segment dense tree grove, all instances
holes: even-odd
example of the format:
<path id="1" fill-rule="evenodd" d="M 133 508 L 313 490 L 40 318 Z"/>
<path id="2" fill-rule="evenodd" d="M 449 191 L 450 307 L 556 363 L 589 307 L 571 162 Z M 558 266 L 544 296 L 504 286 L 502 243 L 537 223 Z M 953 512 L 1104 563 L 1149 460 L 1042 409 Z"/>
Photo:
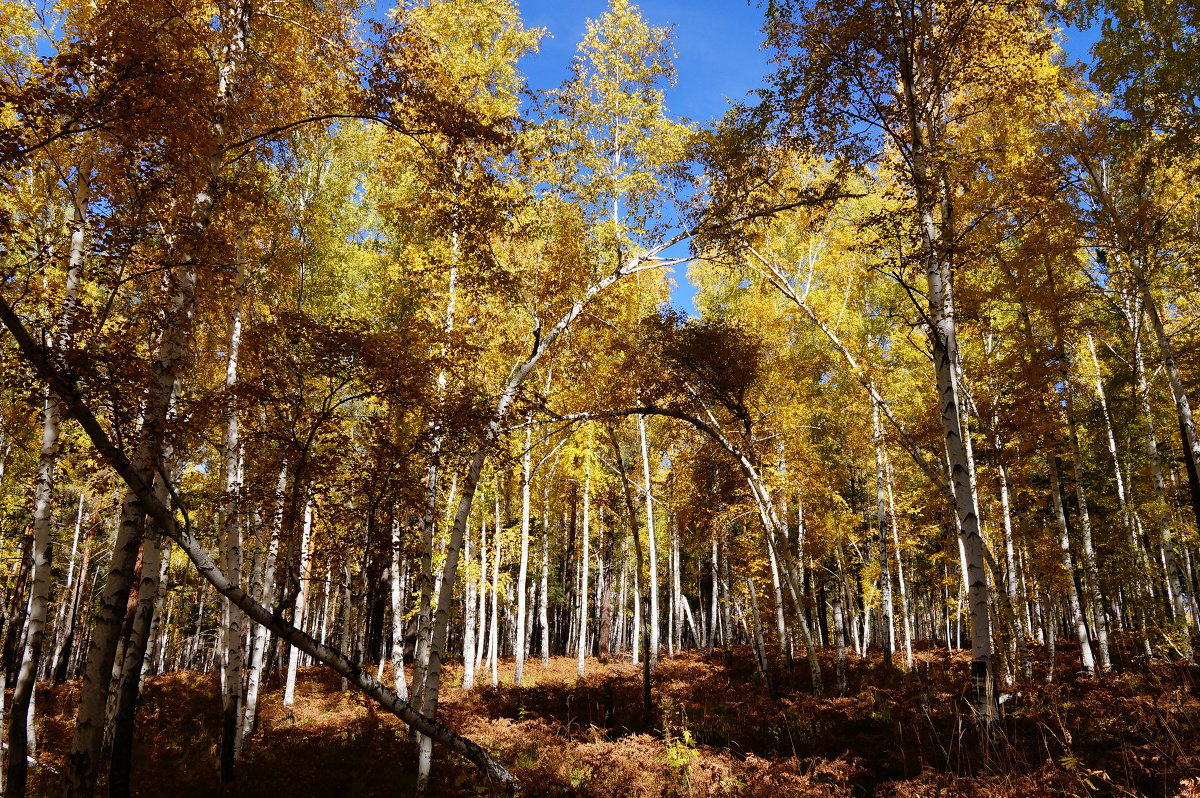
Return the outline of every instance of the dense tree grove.
<path id="1" fill-rule="evenodd" d="M 437 721 L 445 663 L 461 663 L 464 689 L 499 680 L 498 661 L 513 657 L 518 685 L 551 656 L 577 657 L 580 678 L 596 663 L 629 658 L 644 670 L 644 703 L 662 657 L 743 645 L 769 692 L 773 675 L 797 662 L 813 694 L 845 692 L 848 660 L 881 650 L 883 668 L 909 669 L 920 646 L 970 649 L 973 719 L 984 738 L 998 718 L 1000 694 L 1052 676 L 1068 647 L 1088 676 L 1195 658 L 1200 577 L 1200 336 L 1200 53 L 1195 0 L 1158 7 L 1120 0 L 1086 11 L 1020 0 L 780 0 L 762 9 L 774 67 L 763 91 L 709 126 L 673 118 L 663 98 L 676 79 L 671 33 L 620 0 L 590 24 L 558 88 L 529 92 L 519 69 L 545 32 L 525 27 L 512 0 L 420 0 L 376 17 L 356 2 L 97 0 L 41 5 L 0 0 L 0 531 L 6 796 L 26 795 L 37 680 L 81 680 L 65 783 L 69 795 L 131 794 L 131 747 L 143 679 L 180 668 L 219 672 L 223 700 L 219 771 L 229 784 L 254 741 L 259 696 L 269 673 L 281 674 L 290 708 L 299 666 L 323 663 L 407 723 L 419 744 L 418 787 L 430 778 L 433 745 L 445 745 L 512 790 L 518 785 L 500 758 Z M 1060 49 L 1062 26 L 1103 21 L 1091 68 L 1071 63 Z M 670 308 L 672 266 L 698 286 L 695 317 Z"/>

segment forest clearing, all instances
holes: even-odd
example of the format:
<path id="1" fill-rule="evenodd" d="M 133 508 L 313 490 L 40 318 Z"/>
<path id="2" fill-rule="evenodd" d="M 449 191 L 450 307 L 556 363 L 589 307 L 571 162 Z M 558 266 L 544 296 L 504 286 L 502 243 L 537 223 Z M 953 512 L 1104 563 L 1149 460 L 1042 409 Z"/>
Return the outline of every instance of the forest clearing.
<path id="1" fill-rule="evenodd" d="M 1200 6 L 1111 0 L 799 0 L 674 3 L 414 0 L 386 8 L 345 0 L 0 0 L 0 774 L 4 796 L 263 795 L 1200 795 L 1200 432 Z"/>

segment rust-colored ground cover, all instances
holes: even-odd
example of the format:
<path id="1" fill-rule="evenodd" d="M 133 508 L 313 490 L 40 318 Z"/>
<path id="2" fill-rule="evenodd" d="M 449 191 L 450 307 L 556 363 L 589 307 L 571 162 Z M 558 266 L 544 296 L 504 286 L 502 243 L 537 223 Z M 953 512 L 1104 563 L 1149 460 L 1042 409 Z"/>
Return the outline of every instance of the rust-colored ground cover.
<path id="1" fill-rule="evenodd" d="M 554 658 L 548 666 L 527 667 L 530 685 L 511 687 L 511 662 L 501 669 L 501 687 L 483 686 L 464 694 L 458 669 L 449 672 L 442 719 L 491 750 L 519 777 L 528 796 L 962 796 L 1139 795 L 1200 797 L 1200 674 L 1194 667 L 1157 663 L 1093 680 L 1060 671 L 1053 682 L 1018 688 L 1004 703 L 1004 718 L 995 740 L 981 741 L 971 722 L 965 693 L 967 660 L 963 652 L 923 651 L 913 671 L 884 669 L 878 658 L 851 662 L 846 696 L 811 696 L 807 663 L 781 664 L 769 687 L 750 667 L 750 651 L 709 658 L 694 654 L 662 659 L 654 678 L 654 710 L 646 714 L 641 705 L 640 671 L 626 661 L 603 666 L 589 660 L 587 679 L 576 680 L 574 658 Z M 294 714 L 284 714 L 279 685 L 272 685 L 262 698 L 261 720 L 231 796 L 299 798 L 322 796 L 395 796 L 413 793 L 415 749 L 402 725 L 320 668 L 303 671 Z M 136 795 L 186 797 L 220 795 L 216 767 L 219 704 L 216 676 L 176 673 L 149 679 L 139 714 L 134 779 Z M 33 794 L 57 796 L 77 685 L 40 689 L 41 731 Z M 438 749 L 431 795 L 481 795 L 491 791 L 469 764 Z M 829 683 L 834 681 L 832 659 L 823 662 Z"/>

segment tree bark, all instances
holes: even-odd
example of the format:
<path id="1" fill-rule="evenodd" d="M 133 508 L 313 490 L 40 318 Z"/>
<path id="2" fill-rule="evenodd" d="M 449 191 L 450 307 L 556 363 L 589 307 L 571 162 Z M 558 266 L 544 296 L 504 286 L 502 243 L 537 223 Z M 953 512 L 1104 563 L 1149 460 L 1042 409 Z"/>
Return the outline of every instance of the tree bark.
<path id="1" fill-rule="evenodd" d="M 583 509 L 583 547 L 581 561 L 581 585 L 578 621 L 578 642 L 577 677 L 583 679 L 585 671 L 585 659 L 587 651 L 588 585 L 588 579 L 590 536 L 590 464 L 587 459 L 588 453 L 585 453 L 584 474 Z"/>
<path id="2" fill-rule="evenodd" d="M 637 419 L 639 439 L 643 471 L 648 558 L 649 562 L 649 640 L 647 647 L 650 670 L 657 669 L 660 642 L 659 575 L 658 571 L 657 552 L 650 464 L 644 416 L 638 414 Z"/>
<path id="3" fill-rule="evenodd" d="M 1050 464 L 1051 496 L 1060 535 L 1060 546 L 1062 554 L 1062 560 L 1068 584 L 1067 593 L 1071 615 L 1071 620 L 1076 632 L 1081 651 L 1082 670 L 1089 676 L 1094 675 L 1095 663 L 1081 601 L 1075 580 L 1075 565 L 1072 553 L 1068 526 L 1061 496 L 1061 486 L 1056 457 Z"/>
<path id="4" fill-rule="evenodd" d="M 527 425 L 524 448 L 522 458 L 521 511 L 521 533 L 518 578 L 516 587 L 517 607 L 516 623 L 514 684 L 521 686 L 523 682 L 523 674 L 526 651 L 526 589 L 527 585 L 531 500 L 531 474 L 532 425 Z"/>
<path id="5" fill-rule="evenodd" d="M 300 544 L 298 576 L 298 591 L 293 614 L 293 623 L 296 628 L 304 630 L 306 622 L 307 608 L 311 579 L 310 548 L 313 514 L 312 501 L 309 497 L 305 502 L 302 532 Z M 296 647 L 290 647 L 288 654 L 287 668 L 283 701 L 283 705 L 289 717 L 293 717 L 292 708 L 294 704 L 299 651 Z"/>

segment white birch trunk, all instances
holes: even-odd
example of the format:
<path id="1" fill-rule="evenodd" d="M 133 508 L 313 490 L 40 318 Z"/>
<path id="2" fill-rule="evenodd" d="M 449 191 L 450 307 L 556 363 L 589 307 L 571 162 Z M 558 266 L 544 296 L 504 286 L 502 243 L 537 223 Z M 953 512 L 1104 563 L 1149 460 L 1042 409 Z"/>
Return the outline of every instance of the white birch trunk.
<path id="1" fill-rule="evenodd" d="M 649 571 L 649 659 L 651 670 L 657 667 L 660 642 L 659 579 L 657 557 L 657 541 L 655 527 L 650 464 L 644 415 L 637 415 L 637 421 L 643 471 Z"/>
<path id="2" fill-rule="evenodd" d="M 578 627 L 578 644 L 577 677 L 583 679 L 585 671 L 585 659 L 587 647 L 588 587 L 589 550 L 590 542 L 590 464 L 585 453 L 584 469 L 583 514 L 583 551 L 581 561 L 581 584 Z"/>
<path id="3" fill-rule="evenodd" d="M 463 648 L 462 656 L 463 660 L 463 679 L 462 686 L 464 690 L 470 690 L 474 687 L 475 667 L 475 638 L 476 624 L 475 620 L 476 598 L 476 581 L 470 576 L 470 567 L 473 563 L 472 558 L 470 525 L 468 524 L 464 545 L 464 581 L 465 589 L 464 593 Z"/>
<path id="4" fill-rule="evenodd" d="M 501 553 L 501 539 L 502 535 L 501 512 L 499 490 L 499 480 L 497 480 L 497 489 L 494 506 L 495 522 L 495 531 L 493 547 L 493 559 L 488 657 L 490 665 L 491 682 L 493 688 L 498 687 L 498 662 L 499 650 L 498 643 L 499 631 L 498 610 L 499 576 Z"/>
<path id="5" fill-rule="evenodd" d="M 1071 622 L 1075 629 L 1081 652 L 1082 670 L 1089 676 L 1094 675 L 1095 663 L 1081 602 L 1074 578 L 1075 564 L 1071 549 L 1068 527 L 1061 497 L 1061 488 L 1057 464 L 1051 461 L 1050 466 L 1052 501 L 1060 535 L 1060 546 L 1062 554 L 1062 560 L 1068 584 L 1067 594 L 1071 615 Z"/>
<path id="6" fill-rule="evenodd" d="M 391 532 L 391 562 L 392 578 L 390 586 L 390 596 L 392 616 L 392 660 L 394 681 L 396 694 L 401 698 L 407 700 L 409 693 L 404 667 L 405 632 L 406 626 L 406 610 L 403 599 L 404 559 L 401 545 L 399 521 L 394 519 Z"/>
<path id="7" fill-rule="evenodd" d="M 878 403 L 873 405 L 873 432 L 875 452 L 876 478 L 876 503 L 878 542 L 881 571 L 880 581 L 883 617 L 883 627 L 881 639 L 884 644 L 884 662 L 891 667 L 895 642 L 895 633 L 890 564 L 887 548 L 888 524 L 882 431 Z"/>
<path id="8" fill-rule="evenodd" d="M 242 481 L 239 436 L 239 421 L 233 395 L 238 379 L 238 359 L 241 340 L 243 307 L 246 291 L 246 259 L 239 258 L 234 304 L 231 320 L 225 378 L 225 428 L 223 444 L 222 527 L 222 568 L 232 581 L 240 582 L 242 577 L 242 535 L 240 511 Z M 226 600 L 222 609 L 223 649 L 221 779 L 224 785 L 233 781 L 237 742 L 237 728 L 243 701 L 244 662 L 243 641 L 244 620 L 242 612 Z"/>
<path id="9" fill-rule="evenodd" d="M 309 552 L 311 538 L 313 511 L 311 497 L 305 503 L 301 541 L 300 543 L 298 579 L 299 579 L 298 593 L 293 615 L 294 619 L 293 625 L 298 629 L 303 630 L 305 626 L 308 595 L 311 581 Z M 287 670 L 283 700 L 283 706 L 289 710 L 294 706 L 296 678 L 298 667 L 299 650 L 295 647 L 290 647 L 288 655 Z"/>
<path id="10" fill-rule="evenodd" d="M 488 528 L 488 518 L 486 510 L 480 514 L 480 559 L 479 563 L 480 575 L 477 592 L 478 606 L 476 616 L 478 623 L 478 630 L 476 636 L 475 667 L 478 671 L 482 666 L 486 649 L 486 644 L 488 625 L 487 600 L 488 592 L 488 573 L 489 551 L 487 546 Z"/>
<path id="11" fill-rule="evenodd" d="M 547 518 L 549 518 L 549 484 L 545 492 L 543 519 L 541 534 L 541 565 L 538 607 L 541 633 L 541 663 L 544 667 L 549 664 L 550 650 L 549 619 L 549 555 Z"/>
<path id="12" fill-rule="evenodd" d="M 527 424 L 524 451 L 522 458 L 522 495 L 520 557 L 516 592 L 517 602 L 516 633 L 514 649 L 515 662 L 514 683 L 519 686 L 523 684 L 524 664 L 526 649 L 526 589 L 527 585 L 530 523 L 531 460 L 532 438 L 531 434 L 532 426 Z"/>
<path id="13" fill-rule="evenodd" d="M 237 750 L 239 755 L 245 751 L 247 738 L 256 729 L 257 715 L 257 704 L 262 678 L 262 672 L 270 634 L 266 626 L 258 625 L 254 629 L 247 673 L 244 709 L 238 731 Z M 275 489 L 275 506 L 270 523 L 270 534 L 262 570 L 261 583 L 259 589 L 260 603 L 269 607 L 274 603 L 276 562 L 280 542 L 283 500 L 286 483 L 286 467 L 281 467 Z"/>

